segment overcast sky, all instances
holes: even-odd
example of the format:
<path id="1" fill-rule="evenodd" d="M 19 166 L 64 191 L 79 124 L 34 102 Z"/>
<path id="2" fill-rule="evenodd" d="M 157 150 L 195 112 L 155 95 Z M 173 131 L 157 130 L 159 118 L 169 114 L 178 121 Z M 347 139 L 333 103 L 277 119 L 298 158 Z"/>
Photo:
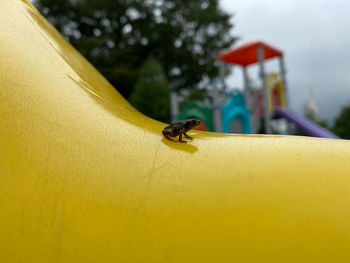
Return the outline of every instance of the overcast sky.
<path id="1" fill-rule="evenodd" d="M 233 20 L 234 25 L 233 34 L 242 38 L 235 45 L 241 44 L 249 40 L 262 40 L 284 51 L 287 73 L 287 78 L 290 95 L 291 108 L 301 113 L 303 110 L 303 106 L 309 95 L 309 89 L 313 90 L 315 100 L 320 112 L 321 116 L 331 121 L 339 112 L 342 106 L 350 104 L 350 0 L 263 0 L 220 0 L 224 10 L 234 15 Z M 235 69 L 232 77 L 228 78 L 227 84 L 232 87 L 242 87 L 241 69 Z M 278 69 L 277 62 L 268 62 L 269 71 Z M 250 71 L 254 78 L 258 78 L 253 67 Z"/>

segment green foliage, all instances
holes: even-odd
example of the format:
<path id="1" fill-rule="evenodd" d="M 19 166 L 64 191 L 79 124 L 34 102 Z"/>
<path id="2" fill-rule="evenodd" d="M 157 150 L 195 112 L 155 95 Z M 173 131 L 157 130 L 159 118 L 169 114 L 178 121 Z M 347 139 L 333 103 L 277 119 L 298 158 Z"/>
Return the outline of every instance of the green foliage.
<path id="1" fill-rule="evenodd" d="M 155 119 L 165 122 L 169 122 L 170 116 L 170 104 L 169 106 L 170 91 L 168 83 L 160 65 L 154 57 L 155 56 L 149 56 L 139 70 L 138 76 L 134 91 L 131 94 L 129 99 L 131 104 L 144 114 Z"/>
<path id="2" fill-rule="evenodd" d="M 185 92 L 185 94 L 180 94 L 181 98 L 180 105 L 180 109 L 182 109 L 191 101 L 197 100 L 202 102 L 205 100 L 206 96 L 206 90 L 204 89 L 192 88 L 189 92 Z"/>
<path id="3" fill-rule="evenodd" d="M 189 102 L 191 100 L 198 100 L 203 101 L 205 98 L 206 94 L 205 90 L 201 89 L 192 89 L 190 92 L 189 96 L 188 97 Z"/>
<path id="4" fill-rule="evenodd" d="M 336 117 L 333 129 L 333 132 L 340 137 L 344 139 L 350 139 L 350 105 L 343 107 L 339 115 Z"/>
<path id="5" fill-rule="evenodd" d="M 160 63 L 172 88 L 179 90 L 192 89 L 202 82 L 218 75 L 218 67 L 215 60 L 218 53 L 232 45 L 235 38 L 231 36 L 230 31 L 232 27 L 230 20 L 231 16 L 219 7 L 219 0 L 146 0 L 36 0 L 35 3 L 39 9 L 87 59 L 91 61 L 124 96 L 128 97 L 134 87 L 137 75 L 137 70 L 146 58 L 152 53 Z"/>

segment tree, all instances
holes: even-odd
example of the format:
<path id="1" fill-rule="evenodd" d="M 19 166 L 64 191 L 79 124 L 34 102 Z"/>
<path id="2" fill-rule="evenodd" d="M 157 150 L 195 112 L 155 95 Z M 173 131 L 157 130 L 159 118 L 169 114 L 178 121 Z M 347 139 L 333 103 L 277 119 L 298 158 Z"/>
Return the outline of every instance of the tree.
<path id="1" fill-rule="evenodd" d="M 212 78 L 218 75 L 218 67 L 215 61 L 217 53 L 231 46 L 235 39 L 230 33 L 232 26 L 230 20 L 231 16 L 221 9 L 217 0 L 146 0 L 36 0 L 35 3 L 39 9 L 86 58 L 91 61 L 104 76 L 126 97 L 131 93 L 135 84 L 138 69 L 146 57 L 153 53 L 160 63 L 172 88 L 177 90 L 192 89 L 199 85 L 204 86 Z"/>
<path id="2" fill-rule="evenodd" d="M 139 70 L 138 77 L 134 90 L 130 96 L 130 103 L 139 110 L 143 113 L 152 118 L 165 122 L 169 122 L 170 116 L 170 107 L 169 103 L 170 91 L 168 83 L 160 65 L 154 57 L 155 56 L 149 56 Z"/>
<path id="3" fill-rule="evenodd" d="M 333 129 L 333 132 L 340 137 L 344 139 L 350 139 L 350 105 L 343 107 L 339 115 L 336 117 L 335 122 Z"/>

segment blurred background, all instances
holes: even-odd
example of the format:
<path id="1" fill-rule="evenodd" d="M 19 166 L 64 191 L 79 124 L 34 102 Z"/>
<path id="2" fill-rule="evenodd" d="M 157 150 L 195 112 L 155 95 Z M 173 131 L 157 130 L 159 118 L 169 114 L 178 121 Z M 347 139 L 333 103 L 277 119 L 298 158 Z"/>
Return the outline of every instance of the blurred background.
<path id="1" fill-rule="evenodd" d="M 241 106 L 247 112 L 229 120 L 228 132 L 265 133 L 264 113 L 254 115 L 252 105 L 257 104 L 258 90 L 265 90 L 258 63 L 248 67 L 248 89 L 240 66 L 224 63 L 216 58 L 220 53 L 240 46 L 250 40 L 263 41 L 282 51 L 286 70 L 286 79 L 280 81 L 289 89 L 286 93 L 289 109 L 342 138 L 350 139 L 350 75 L 347 71 L 350 66 L 350 54 L 347 50 L 350 45 L 350 36 L 347 32 L 350 8 L 350 2 L 343 0 L 292 0 L 288 1 L 268 0 L 220 0 L 175 0 L 33 0 L 34 5 L 64 36 L 77 49 L 96 67 L 131 104 L 146 115 L 164 122 L 191 117 L 199 117 L 205 125 L 201 129 L 213 131 L 225 131 L 224 115 Z M 272 113 L 271 118 L 272 133 L 309 135 L 291 121 L 275 120 Z M 280 71 L 278 60 L 268 60 L 264 63 L 266 73 Z M 244 118 L 248 118 L 249 127 L 245 127 Z M 218 125 L 218 119 L 224 123 Z"/>

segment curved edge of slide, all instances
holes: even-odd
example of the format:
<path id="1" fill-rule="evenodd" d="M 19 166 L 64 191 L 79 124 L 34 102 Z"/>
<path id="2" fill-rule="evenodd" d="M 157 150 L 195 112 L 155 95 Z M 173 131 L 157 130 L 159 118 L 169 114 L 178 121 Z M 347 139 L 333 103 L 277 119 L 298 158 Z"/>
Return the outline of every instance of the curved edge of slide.
<path id="1" fill-rule="evenodd" d="M 29 1 L 23 0 L 0 1 L 0 234 L 0 261 L 8 263 L 21 262 L 63 262 L 67 263 L 84 262 L 271 262 L 350 262 L 350 207 L 348 202 L 350 190 L 350 141 L 295 136 L 232 135 L 195 131 L 189 133 L 195 139 L 187 144 L 165 140 L 161 133 L 166 124 L 148 118 L 134 109 L 87 60 L 82 57 L 39 13 Z"/>

